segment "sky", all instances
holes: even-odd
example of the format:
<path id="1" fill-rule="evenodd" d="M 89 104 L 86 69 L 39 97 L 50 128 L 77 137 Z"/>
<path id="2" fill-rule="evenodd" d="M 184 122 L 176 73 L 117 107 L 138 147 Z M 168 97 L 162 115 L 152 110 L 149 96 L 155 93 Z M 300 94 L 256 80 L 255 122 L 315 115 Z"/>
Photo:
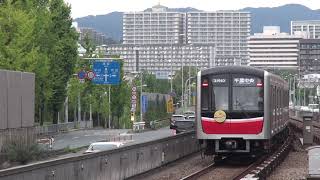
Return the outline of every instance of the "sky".
<path id="1" fill-rule="evenodd" d="M 301 4 L 306 6 L 312 9 L 320 9 L 320 0 L 63 0 L 71 5 L 72 11 L 72 17 L 75 18 L 81 17 L 89 15 L 96 15 L 107 14 L 114 11 L 127 12 L 138 11 L 142 11 L 155 5 L 159 3 L 170 8 L 176 8 L 191 7 L 196 8 L 200 10 L 210 11 L 223 10 L 235 10 L 247 7 L 274 7 L 292 3 L 297 4 Z"/>

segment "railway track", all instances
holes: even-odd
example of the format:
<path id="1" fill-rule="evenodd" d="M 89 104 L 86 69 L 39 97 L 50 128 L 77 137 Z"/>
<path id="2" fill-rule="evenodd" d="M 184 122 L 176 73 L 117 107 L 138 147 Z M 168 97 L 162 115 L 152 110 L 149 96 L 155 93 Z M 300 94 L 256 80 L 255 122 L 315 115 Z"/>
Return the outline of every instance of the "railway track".
<path id="1" fill-rule="evenodd" d="M 228 161 L 229 157 L 226 157 L 224 158 L 220 161 L 219 162 L 215 162 L 207 166 L 200 170 L 195 172 L 180 179 L 181 180 L 193 180 L 197 179 L 215 169 L 218 168 L 218 165 L 223 164 L 227 159 Z"/>
<path id="2" fill-rule="evenodd" d="M 233 156 L 227 157 L 216 163 L 213 163 L 206 167 L 200 170 L 182 178 L 179 180 L 184 180 L 207 179 L 232 179 L 236 180 L 245 179 L 250 179 L 254 178 L 265 179 L 283 160 L 286 156 L 290 150 L 292 139 L 291 135 L 286 141 L 280 148 L 270 155 L 263 155 L 254 161 L 249 163 L 249 165 L 237 166 L 236 167 L 227 165 L 225 163 Z"/>

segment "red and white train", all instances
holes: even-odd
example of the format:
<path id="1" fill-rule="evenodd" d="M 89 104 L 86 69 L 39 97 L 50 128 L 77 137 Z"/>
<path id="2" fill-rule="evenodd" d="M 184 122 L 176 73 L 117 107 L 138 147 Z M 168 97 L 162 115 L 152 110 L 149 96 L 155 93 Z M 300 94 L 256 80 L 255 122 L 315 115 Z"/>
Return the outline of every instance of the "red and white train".
<path id="1" fill-rule="evenodd" d="M 289 98 L 288 83 L 278 76 L 263 70 L 245 66 L 227 66 L 208 69 L 200 71 L 197 76 L 197 95 L 196 118 L 196 131 L 197 137 L 200 142 L 205 144 L 205 154 L 220 157 L 225 155 L 234 153 L 253 154 L 257 152 L 268 152 L 276 142 L 281 141 L 284 137 L 288 135 L 289 105 Z"/>

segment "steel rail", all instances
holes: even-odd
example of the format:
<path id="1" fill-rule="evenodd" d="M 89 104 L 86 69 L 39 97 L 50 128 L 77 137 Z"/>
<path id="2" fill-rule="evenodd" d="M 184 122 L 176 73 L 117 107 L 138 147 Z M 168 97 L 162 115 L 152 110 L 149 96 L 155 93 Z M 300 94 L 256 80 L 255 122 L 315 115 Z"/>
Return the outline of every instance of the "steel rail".
<path id="1" fill-rule="evenodd" d="M 179 180 L 195 180 L 204 175 L 210 172 L 218 167 L 218 165 L 224 164 L 222 163 L 232 157 L 230 156 L 226 157 L 225 157 L 220 160 L 221 161 L 215 162 L 207 166 L 202 169 L 197 171 L 182 178 Z"/>

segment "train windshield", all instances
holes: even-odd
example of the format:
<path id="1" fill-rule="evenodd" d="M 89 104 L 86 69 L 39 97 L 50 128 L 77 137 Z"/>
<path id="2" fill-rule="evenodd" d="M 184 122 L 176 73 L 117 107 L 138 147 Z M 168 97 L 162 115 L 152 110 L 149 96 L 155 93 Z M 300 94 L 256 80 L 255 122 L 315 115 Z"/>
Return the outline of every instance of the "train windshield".
<path id="1" fill-rule="evenodd" d="M 263 112 L 264 106 L 263 100 L 264 95 L 263 84 L 263 79 L 256 77 L 247 75 L 233 74 L 224 74 L 222 75 L 215 75 L 210 78 L 211 83 L 207 83 L 203 84 L 201 99 L 202 103 L 202 110 L 207 111 L 210 109 L 215 111 L 216 110 L 222 110 L 231 112 L 240 113 L 245 111 L 250 112 Z M 210 89 L 209 84 L 212 85 Z"/>
<path id="2" fill-rule="evenodd" d="M 234 76 L 233 79 L 232 88 L 232 109 L 235 111 L 263 111 L 263 84 L 261 79 L 259 78 L 248 76 Z"/>
<path id="3" fill-rule="evenodd" d="M 211 94 L 212 100 L 212 107 L 217 110 L 228 110 L 229 108 L 229 79 L 227 75 L 218 75 L 220 76 L 215 76 L 211 79 L 213 87 L 212 96 Z"/>
<path id="4" fill-rule="evenodd" d="M 256 111 L 263 111 L 263 96 L 261 96 L 263 89 L 260 87 L 233 87 L 233 110 L 237 110 Z"/>
<path id="5" fill-rule="evenodd" d="M 221 110 L 227 110 L 229 109 L 228 102 L 228 87 L 215 87 L 212 92 L 212 96 L 214 100 L 213 102 L 214 109 Z"/>

